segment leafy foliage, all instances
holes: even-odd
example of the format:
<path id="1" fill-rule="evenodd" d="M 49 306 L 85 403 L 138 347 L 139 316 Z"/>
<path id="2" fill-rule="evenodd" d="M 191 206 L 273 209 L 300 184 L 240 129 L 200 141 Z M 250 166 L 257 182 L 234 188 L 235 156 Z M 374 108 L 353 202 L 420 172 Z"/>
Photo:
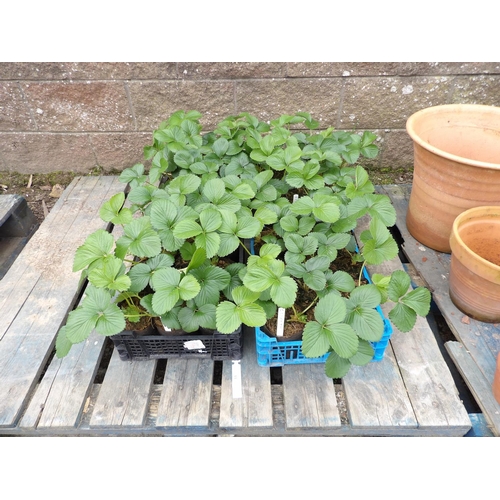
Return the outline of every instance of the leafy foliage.
<path id="1" fill-rule="evenodd" d="M 206 327 L 229 335 L 241 325 L 262 326 L 281 308 L 292 310 L 292 319 L 303 323 L 303 352 L 312 358 L 329 353 L 324 371 L 333 378 L 343 377 L 353 365 L 364 365 L 374 357 L 371 343 L 380 339 L 385 326 L 375 308 L 385 302 L 394 303 L 388 317 L 400 331 L 411 331 L 418 317 L 428 314 L 431 293 L 424 288 L 411 289 L 409 277 L 401 270 L 389 276 L 374 275 L 369 285 L 334 267 L 339 252 L 348 252 L 362 267 L 381 264 L 397 256 L 398 247 L 389 229 L 396 222 L 396 213 L 387 196 L 377 194 L 366 170 L 357 162 L 362 158 L 374 158 L 379 152 L 373 132 L 353 133 L 326 128 L 320 131 L 320 124 L 308 113 L 285 114 L 267 123 L 246 112 L 224 118 L 212 131 L 203 135 L 200 112 L 179 110 L 158 126 L 151 144 L 144 148 L 144 159 L 151 162 L 148 172 L 142 163 L 124 170 L 119 178 L 130 187 L 128 194 L 113 195 L 100 209 L 101 219 L 121 228 L 118 238 L 101 229 L 88 236 L 75 255 L 73 270 L 89 280 L 86 295 L 80 305 L 70 314 L 56 341 L 57 356 L 67 355 L 73 343 L 84 341 L 93 330 L 104 335 L 119 333 L 129 322 L 138 322 L 141 318 L 160 317 L 165 325 L 191 333 Z M 368 222 L 357 243 L 353 232 L 364 217 Z M 249 253 L 246 264 L 233 255 L 241 250 Z M 298 297 L 309 297 L 309 302 L 300 310 Z M 252 255 L 247 248 L 250 239 L 257 249 Z M 308 321 L 306 312 L 314 311 L 314 320 Z"/>

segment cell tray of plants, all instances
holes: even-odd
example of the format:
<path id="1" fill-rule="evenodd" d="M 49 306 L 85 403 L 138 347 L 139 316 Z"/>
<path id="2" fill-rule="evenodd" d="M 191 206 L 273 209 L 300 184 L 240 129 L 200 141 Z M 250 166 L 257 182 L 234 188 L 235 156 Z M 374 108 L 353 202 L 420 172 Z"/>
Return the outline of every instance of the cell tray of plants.
<path id="1" fill-rule="evenodd" d="M 129 186 L 128 194 L 115 194 L 100 210 L 101 219 L 120 229 L 116 236 L 101 229 L 90 235 L 75 254 L 73 271 L 82 273 L 88 282 L 82 303 L 70 313 L 56 340 L 56 356 L 65 357 L 73 344 L 84 341 L 92 331 L 117 339 L 125 331 L 136 331 L 158 323 L 170 330 L 156 336 L 171 339 L 179 329 L 193 341 L 206 329 L 223 336 L 233 336 L 244 325 L 266 331 L 272 338 L 280 311 L 285 310 L 284 329 L 293 328 L 301 338 L 303 355 L 310 360 L 325 356 L 325 373 L 332 378 L 342 378 L 353 365 L 365 365 L 375 357 L 375 343 L 382 341 L 387 326 L 377 308 L 385 302 L 393 302 L 387 318 L 402 332 L 410 332 L 418 316 L 429 312 L 430 294 L 426 288 L 411 289 L 409 276 L 400 269 L 387 276 L 374 273 L 369 281 L 363 278 L 367 266 L 380 264 L 397 256 L 399 249 L 388 228 L 394 224 L 397 217 L 388 196 L 377 194 L 367 172 L 357 161 L 363 158 L 374 158 L 378 153 L 375 133 L 338 131 L 321 125 L 307 112 L 281 116 L 267 123 L 246 112 L 225 118 L 211 131 L 202 134 L 202 116 L 198 111 L 177 111 L 154 131 L 152 144 L 144 148 L 145 163 L 123 170 L 119 178 Z M 357 242 L 353 234 L 361 218 L 369 219 Z M 339 267 L 339 260 L 347 261 L 356 271 Z M 192 350 L 192 356 L 205 354 L 202 348 Z M 254 254 L 249 250 L 249 240 L 254 240 Z M 245 258 L 234 259 L 235 253 L 244 252 Z M 359 252 L 351 251 L 358 244 Z"/>

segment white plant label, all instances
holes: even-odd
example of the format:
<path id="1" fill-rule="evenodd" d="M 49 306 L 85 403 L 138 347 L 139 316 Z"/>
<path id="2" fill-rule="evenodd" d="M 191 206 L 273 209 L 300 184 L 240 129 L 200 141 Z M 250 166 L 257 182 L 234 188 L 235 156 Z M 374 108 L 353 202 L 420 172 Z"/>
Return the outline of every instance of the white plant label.
<path id="1" fill-rule="evenodd" d="M 297 201 L 299 197 L 299 196 L 298 194 L 294 194 L 293 197 L 293 202 Z"/>
<path id="2" fill-rule="evenodd" d="M 193 350 L 201 350 L 205 349 L 205 346 L 201 340 L 190 340 L 192 341 L 188 341 L 184 342 L 184 346 L 186 349 Z"/>
<path id="3" fill-rule="evenodd" d="M 232 393 L 233 399 L 238 399 L 242 398 L 242 384 L 241 369 L 241 365 L 239 360 L 233 360 L 232 365 Z"/>
<path id="4" fill-rule="evenodd" d="M 164 324 L 162 322 L 163 327 L 166 332 L 170 332 L 172 331 L 171 328 L 170 328 Z"/>
<path id="5" fill-rule="evenodd" d="M 284 333 L 285 312 L 285 308 L 278 308 L 277 326 L 277 330 L 276 334 L 278 337 L 282 337 Z"/>

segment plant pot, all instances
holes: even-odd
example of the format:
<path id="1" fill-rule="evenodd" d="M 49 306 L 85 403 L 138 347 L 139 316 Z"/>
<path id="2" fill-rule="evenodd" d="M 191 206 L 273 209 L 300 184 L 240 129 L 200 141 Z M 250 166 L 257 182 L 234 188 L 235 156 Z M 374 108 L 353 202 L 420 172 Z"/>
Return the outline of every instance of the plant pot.
<path id="1" fill-rule="evenodd" d="M 409 231 L 416 240 L 433 249 L 447 253 L 451 251 L 449 241 L 453 222 L 460 213 L 470 208 L 487 205 L 500 205 L 500 108 L 491 106 L 458 104 L 430 107 L 413 114 L 407 121 L 406 128 L 414 144 L 414 176 L 406 222 Z"/>
<path id="2" fill-rule="evenodd" d="M 158 334 L 167 336 L 174 335 L 184 335 L 187 333 L 180 329 L 171 329 L 167 330 L 163 324 L 160 318 L 157 317 L 153 319 L 154 325 Z"/>
<path id="3" fill-rule="evenodd" d="M 459 215 L 454 222 L 450 239 L 451 255 L 449 287 L 450 298 L 460 310 L 473 318 L 481 321 L 493 323 L 500 322 L 500 207 L 490 206 L 472 208 Z"/>
<path id="4" fill-rule="evenodd" d="M 500 353 L 498 353 L 497 358 L 496 369 L 492 386 L 492 391 L 495 398 L 498 403 L 500 404 Z"/>

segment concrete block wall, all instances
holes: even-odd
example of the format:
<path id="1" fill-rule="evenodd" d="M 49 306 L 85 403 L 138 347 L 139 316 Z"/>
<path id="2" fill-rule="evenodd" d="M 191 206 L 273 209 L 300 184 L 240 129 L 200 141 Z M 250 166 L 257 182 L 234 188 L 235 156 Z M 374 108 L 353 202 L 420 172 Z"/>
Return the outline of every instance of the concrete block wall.
<path id="1" fill-rule="evenodd" d="M 370 167 L 384 169 L 411 169 L 413 160 L 412 143 L 405 129 L 406 120 L 412 113 L 430 106 L 449 103 L 473 103 L 500 106 L 500 62 L 382 62 L 378 63 L 344 62 L 304 63 L 298 62 L 204 63 L 184 62 L 142 63 L 0 62 L 0 171 L 15 171 L 23 173 L 46 173 L 59 170 L 86 173 L 97 167 L 105 172 L 120 170 L 143 161 L 143 147 L 152 143 L 152 133 L 159 123 L 178 109 L 195 109 L 203 113 L 203 130 L 210 131 L 218 121 L 231 114 L 247 111 L 264 120 L 270 120 L 284 113 L 309 112 L 320 122 L 321 129 L 332 126 L 340 130 L 372 130 L 379 136 L 380 154 Z"/>

